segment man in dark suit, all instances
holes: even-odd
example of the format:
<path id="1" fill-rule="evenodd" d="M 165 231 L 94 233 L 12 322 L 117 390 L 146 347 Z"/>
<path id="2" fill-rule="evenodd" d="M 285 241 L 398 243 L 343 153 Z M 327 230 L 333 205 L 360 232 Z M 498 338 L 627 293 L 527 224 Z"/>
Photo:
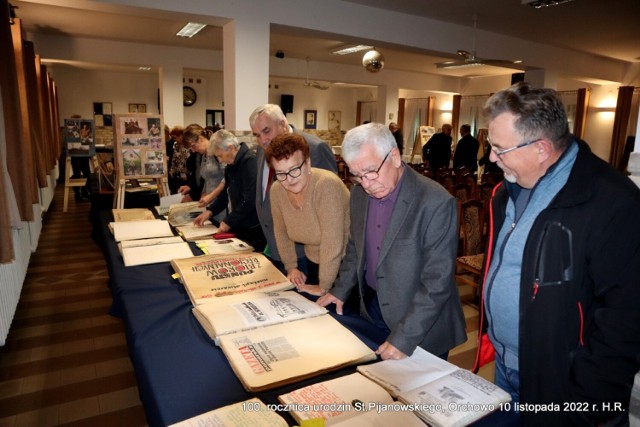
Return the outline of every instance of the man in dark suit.
<path id="1" fill-rule="evenodd" d="M 444 124 L 441 131 L 433 135 L 423 147 L 422 156 L 424 162 L 429 164 L 432 170 L 444 167 L 448 169 L 451 156 L 451 149 L 452 139 L 451 135 L 452 127 L 450 124 Z"/>
<path id="2" fill-rule="evenodd" d="M 463 124 L 460 128 L 460 132 L 461 138 L 458 143 L 454 155 L 453 164 L 453 168 L 466 167 L 473 171 L 477 171 L 477 158 L 479 146 L 479 141 L 471 135 L 471 127 L 467 124 Z"/>
<path id="3" fill-rule="evenodd" d="M 330 292 L 319 299 L 318 303 L 324 307 L 335 302 L 337 314 L 341 314 L 344 302 L 355 287 L 360 291 L 360 314 L 388 333 L 387 340 L 375 351 L 384 359 L 400 359 L 412 354 L 417 346 L 443 358 L 447 358 L 449 350 L 466 341 L 465 322 L 454 278 L 457 243 L 457 207 L 455 199 L 438 184 L 414 171 L 403 163 L 394 139 L 387 127 L 382 124 L 372 123 L 347 131 L 342 147 L 342 155 L 359 185 L 352 189 L 350 201 L 351 223 L 349 240 L 336 282 Z"/>
<path id="4" fill-rule="evenodd" d="M 396 144 L 401 155 L 403 154 L 403 150 L 404 146 L 403 136 L 401 131 L 397 124 L 398 123 L 392 122 L 390 123 L 389 124 L 389 129 L 394 137 Z"/>
<path id="5" fill-rule="evenodd" d="M 258 142 L 257 157 L 256 210 L 265 236 L 267 240 L 268 251 L 266 253 L 280 270 L 284 271 L 284 267 L 281 262 L 276 243 L 272 218 L 268 184 L 269 184 L 270 169 L 266 162 L 264 150 L 268 147 L 272 139 L 279 135 L 294 132 L 302 136 L 308 144 L 310 149 L 311 166 L 328 170 L 337 173 L 337 166 L 334 155 L 329 145 L 316 136 L 294 129 L 289 124 L 284 114 L 279 106 L 274 104 L 265 104 L 255 109 L 250 116 L 249 120 L 252 131 Z M 297 244 L 296 248 L 298 259 L 298 267 L 306 275 L 305 257 L 303 245 Z"/>

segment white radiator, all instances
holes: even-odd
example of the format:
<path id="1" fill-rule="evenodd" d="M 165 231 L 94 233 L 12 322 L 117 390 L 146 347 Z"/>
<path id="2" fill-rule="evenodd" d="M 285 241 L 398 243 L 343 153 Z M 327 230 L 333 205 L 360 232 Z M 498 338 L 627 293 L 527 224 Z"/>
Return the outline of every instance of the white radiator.
<path id="1" fill-rule="evenodd" d="M 15 256 L 15 260 L 7 264 L 0 264 L 0 346 L 4 345 L 11 325 L 20 296 L 32 251 L 30 226 L 24 221 L 20 230 L 13 229 L 13 245 Z"/>

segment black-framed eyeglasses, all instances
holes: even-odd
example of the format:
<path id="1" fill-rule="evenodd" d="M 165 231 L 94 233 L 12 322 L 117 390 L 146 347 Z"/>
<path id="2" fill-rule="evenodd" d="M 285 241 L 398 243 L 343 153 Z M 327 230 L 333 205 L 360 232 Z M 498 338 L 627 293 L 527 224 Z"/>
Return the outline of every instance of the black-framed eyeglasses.
<path id="1" fill-rule="evenodd" d="M 499 150 L 491 144 L 490 140 L 489 143 L 494 154 L 498 157 L 500 157 L 512 151 L 525 147 L 543 140 L 542 138 L 524 142 L 513 147 L 501 150 Z"/>
<path id="2" fill-rule="evenodd" d="M 361 183 L 365 179 L 368 181 L 373 181 L 379 177 L 379 172 L 382 167 L 389 156 L 393 149 L 386 154 L 386 155 L 379 166 L 375 171 L 368 171 L 361 175 L 350 174 L 351 180 L 357 183 Z"/>
<path id="3" fill-rule="evenodd" d="M 287 172 L 283 172 L 275 173 L 274 175 L 278 181 L 285 181 L 289 175 L 292 178 L 296 178 L 300 176 L 302 172 L 302 168 L 306 162 L 305 158 L 302 163 L 298 166 L 291 169 Z"/>

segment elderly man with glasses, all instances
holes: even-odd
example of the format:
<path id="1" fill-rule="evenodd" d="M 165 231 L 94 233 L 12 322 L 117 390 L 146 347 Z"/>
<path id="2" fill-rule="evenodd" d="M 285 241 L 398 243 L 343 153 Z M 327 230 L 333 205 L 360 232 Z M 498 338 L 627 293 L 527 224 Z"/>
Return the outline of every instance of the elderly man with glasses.
<path id="1" fill-rule="evenodd" d="M 503 169 L 505 178 L 492 199 L 489 243 L 486 251 L 477 368 L 495 356 L 495 383 L 512 395 L 513 418 L 514 425 L 549 426 L 585 425 L 628 425 L 628 407 L 634 376 L 640 367 L 640 227 L 637 214 L 640 210 L 640 191 L 630 180 L 593 154 L 586 143 L 570 135 L 564 107 L 556 91 L 519 83 L 493 95 L 484 107 L 489 120 L 490 159 Z"/>
<path id="2" fill-rule="evenodd" d="M 321 305 L 335 304 L 337 313 L 342 315 L 344 303 L 355 288 L 358 292 L 360 313 L 387 334 L 386 341 L 379 346 L 377 353 L 383 359 L 400 359 L 410 355 L 419 346 L 432 353 L 446 359 L 450 350 L 466 340 L 465 323 L 454 278 L 457 243 L 457 208 L 455 199 L 438 184 L 406 167 L 391 132 L 384 124 L 371 123 L 351 129 L 345 136 L 342 148 L 342 155 L 349 168 L 356 186 L 352 189 L 350 200 L 350 235 L 345 254 L 333 289 L 317 301 Z"/>

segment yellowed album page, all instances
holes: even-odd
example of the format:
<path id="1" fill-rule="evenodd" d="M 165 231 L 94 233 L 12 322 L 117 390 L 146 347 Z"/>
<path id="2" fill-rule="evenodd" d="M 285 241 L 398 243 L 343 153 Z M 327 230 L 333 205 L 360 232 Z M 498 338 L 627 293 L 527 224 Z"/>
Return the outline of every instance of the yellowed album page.
<path id="1" fill-rule="evenodd" d="M 197 416 L 169 426 L 170 427 L 275 427 L 288 427 L 287 422 L 278 414 L 268 409 L 264 403 L 256 397 L 248 400 L 219 408 Z"/>
<path id="2" fill-rule="evenodd" d="M 375 353 L 339 322 L 329 315 L 324 315 L 221 336 L 220 345 L 236 374 L 247 391 L 257 391 L 269 389 L 315 376 L 347 365 L 363 363 L 377 358 Z"/>

